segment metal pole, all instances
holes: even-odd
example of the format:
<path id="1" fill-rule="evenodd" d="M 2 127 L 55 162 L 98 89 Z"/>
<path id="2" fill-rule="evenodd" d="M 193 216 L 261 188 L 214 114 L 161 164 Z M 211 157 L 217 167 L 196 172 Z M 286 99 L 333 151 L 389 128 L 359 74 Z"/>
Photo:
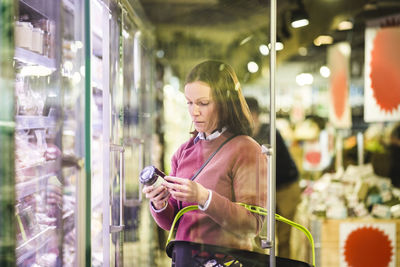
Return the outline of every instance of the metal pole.
<path id="1" fill-rule="evenodd" d="M 271 174 L 268 181 L 268 213 L 267 220 L 268 218 L 267 233 L 267 242 L 271 245 L 270 252 L 270 267 L 276 267 L 275 248 L 275 222 L 276 200 L 276 131 L 276 127 L 275 123 L 276 119 L 275 104 L 275 84 L 276 62 L 276 19 L 277 5 L 276 0 L 270 0 L 270 41 L 271 45 L 270 50 L 270 143 L 272 151 L 272 157 L 269 158 L 273 161 L 268 165 L 271 167 L 270 174 Z"/>
<path id="2" fill-rule="evenodd" d="M 357 145 L 358 165 L 363 165 L 364 163 L 364 156 L 363 152 L 364 148 L 364 139 L 363 134 L 362 132 L 358 132 L 357 135 Z"/>

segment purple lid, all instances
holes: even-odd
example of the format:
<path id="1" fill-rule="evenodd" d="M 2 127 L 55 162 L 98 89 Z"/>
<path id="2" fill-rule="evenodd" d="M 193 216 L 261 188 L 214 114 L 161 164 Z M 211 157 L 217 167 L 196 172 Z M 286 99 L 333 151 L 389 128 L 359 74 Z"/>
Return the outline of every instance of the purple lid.
<path id="1" fill-rule="evenodd" d="M 153 166 L 147 166 L 140 172 L 139 179 L 140 183 L 145 184 L 151 183 L 155 181 L 151 181 L 154 180 L 157 178 L 157 174 L 155 172 L 155 167 Z"/>

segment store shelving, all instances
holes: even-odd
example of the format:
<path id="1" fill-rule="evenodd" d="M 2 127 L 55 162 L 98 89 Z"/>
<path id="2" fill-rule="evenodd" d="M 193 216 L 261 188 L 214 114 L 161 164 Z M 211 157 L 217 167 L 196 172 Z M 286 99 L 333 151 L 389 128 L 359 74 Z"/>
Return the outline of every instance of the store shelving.
<path id="1" fill-rule="evenodd" d="M 40 164 L 19 169 L 16 170 L 16 174 L 22 176 L 32 176 L 41 177 L 55 173 L 60 169 L 61 163 L 60 159 L 56 159 L 58 160 L 47 161 Z"/>
<path id="2" fill-rule="evenodd" d="M 17 122 L 16 126 L 16 130 L 34 129 L 38 129 L 43 128 L 43 129 L 56 127 L 57 123 L 55 119 L 55 118 L 47 116 L 25 116 L 20 115 L 16 116 L 16 122 Z"/>
<path id="3" fill-rule="evenodd" d="M 47 175 L 37 178 L 35 178 L 29 181 L 16 184 L 16 190 L 17 200 L 23 200 L 25 197 L 41 191 L 46 189 L 47 184 L 47 180 L 53 175 Z"/>
<path id="4" fill-rule="evenodd" d="M 15 46 L 10 58 L 15 72 L 14 95 L 15 105 L 11 111 L 13 120 L 11 125 L 15 131 L 14 161 L 13 170 L 13 178 L 15 211 L 11 213 L 14 217 L 15 233 L 14 257 L 16 266 L 83 266 L 84 257 L 79 256 L 82 250 L 77 247 L 84 242 L 85 220 L 81 214 L 86 195 L 77 196 L 84 178 L 83 163 L 78 160 L 84 158 L 84 119 L 83 112 L 85 108 L 83 102 L 85 81 L 81 71 L 85 67 L 84 44 L 84 0 L 16 0 L 12 16 L 14 33 L 10 44 Z"/>
<path id="5" fill-rule="evenodd" d="M 75 216 L 75 212 L 74 210 L 70 210 L 63 214 L 63 223 L 64 235 L 66 235 L 75 228 L 75 221 L 74 223 Z"/>
<path id="6" fill-rule="evenodd" d="M 56 64 L 55 59 L 50 58 L 37 53 L 31 51 L 27 49 L 19 47 L 16 47 L 15 50 L 14 58 L 19 61 L 30 65 L 39 65 L 47 68 L 54 71 L 56 68 Z"/>
<path id="7" fill-rule="evenodd" d="M 28 240 L 19 245 L 16 249 L 17 259 L 17 265 L 21 265 L 24 261 L 28 259 L 39 251 L 46 245 L 51 241 L 50 235 L 51 236 L 52 236 L 56 234 L 56 226 L 48 226 L 43 230 L 38 233 Z"/>
<path id="8" fill-rule="evenodd" d="M 29 14 L 31 19 L 37 19 L 44 18 L 48 18 L 48 17 L 41 9 L 44 7 L 39 3 L 42 1 L 33 1 L 19 0 L 19 4 L 20 14 L 30 13 Z"/>

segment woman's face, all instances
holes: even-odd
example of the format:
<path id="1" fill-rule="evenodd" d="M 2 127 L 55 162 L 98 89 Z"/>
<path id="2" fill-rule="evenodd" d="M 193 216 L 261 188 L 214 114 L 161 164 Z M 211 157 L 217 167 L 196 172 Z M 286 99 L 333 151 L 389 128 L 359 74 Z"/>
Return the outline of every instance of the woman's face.
<path id="1" fill-rule="evenodd" d="M 196 82 L 189 83 L 185 85 L 185 98 L 186 96 L 189 111 L 196 130 L 199 132 L 204 132 L 207 136 L 211 134 L 217 127 L 218 123 L 218 115 L 216 111 L 216 105 L 214 101 L 213 101 L 211 89 L 208 84 L 200 81 L 194 81 Z"/>

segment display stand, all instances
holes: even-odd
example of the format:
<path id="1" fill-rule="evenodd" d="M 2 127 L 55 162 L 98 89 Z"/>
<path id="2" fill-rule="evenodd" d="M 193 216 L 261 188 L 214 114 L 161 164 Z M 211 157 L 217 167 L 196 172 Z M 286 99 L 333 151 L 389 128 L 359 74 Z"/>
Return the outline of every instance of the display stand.
<path id="1" fill-rule="evenodd" d="M 320 253 L 317 253 L 317 262 L 320 262 L 320 266 L 345 266 L 350 265 L 345 261 L 351 260 L 351 258 L 357 257 L 356 253 L 362 252 L 364 258 L 369 257 L 367 250 L 362 247 L 364 245 L 371 249 L 376 245 L 381 249 L 387 245 L 391 249 L 390 262 L 391 263 L 385 266 L 400 266 L 400 219 L 393 219 L 389 220 L 381 219 L 360 219 L 355 218 L 351 219 L 332 219 L 316 220 L 312 223 L 316 228 L 313 232 L 316 240 L 320 240 Z M 372 242 L 353 243 L 349 241 L 349 236 L 348 231 L 349 225 L 356 225 L 359 229 L 366 230 L 375 229 L 382 234 L 381 236 L 377 235 L 371 235 L 368 238 L 368 234 L 365 230 L 364 236 L 357 235 L 358 239 L 370 240 Z M 387 253 L 375 253 L 374 258 L 382 262 L 387 260 Z M 393 236 L 389 236 L 384 227 L 389 225 L 394 226 L 395 232 Z M 353 254 L 348 256 L 347 260 L 345 254 L 346 248 Z M 385 240 L 385 238 L 388 240 L 380 245 L 377 244 Z M 369 239 L 375 236 L 376 242 L 371 239 Z M 320 236 L 314 234 L 318 232 Z M 362 231 L 356 232 L 361 233 Z"/>

